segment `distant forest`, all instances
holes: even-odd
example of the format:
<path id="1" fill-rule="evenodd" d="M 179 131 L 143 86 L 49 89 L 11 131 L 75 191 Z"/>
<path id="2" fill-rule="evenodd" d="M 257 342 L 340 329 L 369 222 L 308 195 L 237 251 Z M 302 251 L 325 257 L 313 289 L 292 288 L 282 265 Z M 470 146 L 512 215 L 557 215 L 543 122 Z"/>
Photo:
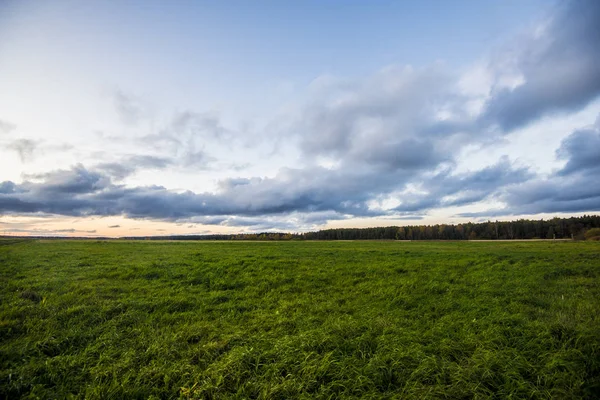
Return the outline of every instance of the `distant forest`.
<path id="1" fill-rule="evenodd" d="M 584 239 L 585 232 L 593 228 L 600 228 L 600 215 L 567 218 L 555 218 L 548 220 L 530 220 L 522 219 L 508 222 L 500 221 L 490 221 L 479 223 L 449 224 L 399 226 L 364 228 L 344 228 L 320 230 L 315 232 L 297 233 L 277 233 L 269 232 L 250 234 L 189 235 L 158 236 L 146 237 L 131 237 L 127 239 L 184 240 L 454 240 L 537 239 Z"/>

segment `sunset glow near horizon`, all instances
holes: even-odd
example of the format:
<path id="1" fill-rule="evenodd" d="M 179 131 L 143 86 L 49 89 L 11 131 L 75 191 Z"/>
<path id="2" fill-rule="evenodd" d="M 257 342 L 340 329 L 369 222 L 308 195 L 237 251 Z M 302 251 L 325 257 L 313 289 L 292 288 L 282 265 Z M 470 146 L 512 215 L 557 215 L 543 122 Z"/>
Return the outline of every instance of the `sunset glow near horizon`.
<path id="1" fill-rule="evenodd" d="M 294 2 L 28 1 L 0 2 L 0 235 L 131 236 L 279 231 L 296 232 L 328 228 L 453 223 L 578 215 L 600 212 L 600 4 L 594 0 L 568 1 L 432 1 L 406 2 L 310 1 Z"/>

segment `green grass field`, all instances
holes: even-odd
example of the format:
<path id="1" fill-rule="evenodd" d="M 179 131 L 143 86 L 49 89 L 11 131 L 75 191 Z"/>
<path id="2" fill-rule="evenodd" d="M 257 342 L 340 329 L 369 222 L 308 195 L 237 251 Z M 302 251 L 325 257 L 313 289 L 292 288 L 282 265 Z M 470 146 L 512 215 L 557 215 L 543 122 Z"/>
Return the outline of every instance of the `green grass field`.
<path id="1" fill-rule="evenodd" d="M 600 387 L 600 242 L 501 242 L 231 242 L 19 241 L 0 240 L 0 398 L 168 399 L 173 398 L 241 399 L 434 398 L 554 398 L 558 399 L 597 398 Z"/>

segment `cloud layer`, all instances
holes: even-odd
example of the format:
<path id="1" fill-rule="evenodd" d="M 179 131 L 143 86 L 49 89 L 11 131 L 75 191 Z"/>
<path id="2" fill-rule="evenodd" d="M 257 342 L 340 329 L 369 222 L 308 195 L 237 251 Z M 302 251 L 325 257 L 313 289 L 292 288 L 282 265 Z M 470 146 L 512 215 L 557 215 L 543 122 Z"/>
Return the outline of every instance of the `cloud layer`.
<path id="1" fill-rule="evenodd" d="M 563 3 L 548 25 L 535 34 L 525 39 L 511 63 L 524 82 L 513 89 L 506 88 L 496 91 L 488 103 L 483 119 L 498 123 L 504 130 L 509 131 L 536 120 L 549 112 L 578 110 L 600 94 L 600 51 L 598 51 L 600 40 L 600 3 L 594 0 L 582 0 Z"/>
<path id="2" fill-rule="evenodd" d="M 584 0 L 561 3 L 545 24 L 492 54 L 484 64 L 481 81 L 474 88 L 464 83 L 476 80 L 470 73 L 458 72 L 441 63 L 423 67 L 392 66 L 356 79 L 323 76 L 313 81 L 302 100 L 274 116 L 263 133 L 235 127 L 217 112 L 173 111 L 155 123 L 144 100 L 120 90 L 113 94 L 113 107 L 126 135 L 107 136 L 102 140 L 127 143 L 127 149 L 104 152 L 100 159 L 42 173 L 24 174 L 22 182 L 8 181 L 0 182 L 0 215 L 50 214 L 68 216 L 111 216 L 236 227 L 295 229 L 355 217 L 417 218 L 439 209 L 459 209 L 459 215 L 466 217 L 600 211 L 600 122 L 568 133 L 556 153 L 556 160 L 564 165 L 549 174 L 542 174 L 508 154 L 488 160 L 483 167 L 465 168 L 465 149 L 493 147 L 515 132 L 549 117 L 572 113 L 592 104 L 600 96 L 600 1 Z M 167 173 L 181 169 L 199 174 L 211 170 L 213 187 L 200 190 L 172 190 L 165 186 L 131 183 L 139 173 L 160 171 Z M 230 160 L 249 151 L 265 155 L 264 148 L 289 149 L 287 164 L 271 167 L 272 174 L 244 174 L 244 166 L 219 175 L 222 158 Z M 16 152 L 23 163 L 33 161 L 41 141 L 17 136 L 17 125 L 0 120 L 0 139 L 5 148 Z M 495 204 L 486 211 L 464 211 L 465 207 L 477 206 Z"/>

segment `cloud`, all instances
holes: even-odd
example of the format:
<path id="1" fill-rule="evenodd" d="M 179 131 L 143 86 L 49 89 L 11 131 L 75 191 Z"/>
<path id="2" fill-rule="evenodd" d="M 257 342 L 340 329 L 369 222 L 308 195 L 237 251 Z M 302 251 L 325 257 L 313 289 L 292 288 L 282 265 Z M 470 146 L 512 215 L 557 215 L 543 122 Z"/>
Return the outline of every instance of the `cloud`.
<path id="1" fill-rule="evenodd" d="M 5 181 L 0 183 L 0 194 L 7 194 L 14 193 L 16 192 L 18 188 L 16 184 L 10 181 Z"/>
<path id="2" fill-rule="evenodd" d="M 103 172 L 115 179 L 120 180 L 132 174 L 141 169 L 147 170 L 150 169 L 154 169 L 158 170 L 167 168 L 169 166 L 173 165 L 174 161 L 170 158 L 147 155 L 129 155 L 116 162 L 101 163 L 94 166 L 93 169 Z"/>
<path id="3" fill-rule="evenodd" d="M 510 58 L 503 63 L 503 67 L 509 64 L 514 68 L 514 73 L 519 76 L 522 83 L 513 88 L 505 87 L 495 91 L 489 99 L 482 119 L 482 123 L 496 123 L 505 131 L 510 131 L 525 125 L 549 113 L 578 110 L 600 95 L 600 52 L 597 47 L 600 42 L 600 2 L 593 0 L 579 0 L 562 3 L 548 25 L 533 33 L 527 38 L 521 38 L 521 45 L 498 57 Z"/>
<path id="4" fill-rule="evenodd" d="M 563 141 L 557 152 L 558 159 L 567 159 L 565 166 L 557 173 L 564 176 L 580 172 L 592 173 L 597 176 L 600 176 L 600 114 L 595 126 L 576 131 L 566 138 Z"/>
<path id="5" fill-rule="evenodd" d="M 481 170 L 459 174 L 452 174 L 452 169 L 447 169 L 435 175 L 422 183 L 419 194 L 409 193 L 401 197 L 402 203 L 394 209 L 400 212 L 420 212 L 439 207 L 462 206 L 479 202 L 491 196 L 496 196 L 508 186 L 521 183 L 531 179 L 535 176 L 525 167 L 515 167 L 505 156 L 497 163 Z"/>
<path id="6" fill-rule="evenodd" d="M 435 142 L 410 138 L 394 143 L 388 143 L 385 147 L 378 144 L 366 147 L 356 157 L 371 165 L 380 165 L 387 169 L 395 170 L 398 169 L 406 170 L 430 168 L 434 168 L 443 161 L 450 161 L 449 157 L 437 149 Z"/>
<path id="7" fill-rule="evenodd" d="M 597 181 L 600 174 L 600 125 L 598 121 L 594 127 L 576 131 L 564 139 L 557 153 L 557 157 L 568 160 L 564 167 L 547 178 L 529 182 L 528 184 L 512 188 L 507 193 L 504 199 L 511 214 L 516 214 L 520 213 L 529 214 L 547 212 L 575 212 L 600 211 L 600 186 Z"/>
<path id="8" fill-rule="evenodd" d="M 186 137 L 195 136 L 208 137 L 223 138 L 229 135 L 231 131 L 223 126 L 218 115 L 211 113 L 201 113 L 190 111 L 188 110 L 175 115 L 169 127 L 165 130 L 178 137 Z"/>
<path id="9" fill-rule="evenodd" d="M 9 133 L 16 129 L 16 125 L 4 120 L 1 120 L 0 118 L 0 134 L 7 133 Z"/>
<path id="10" fill-rule="evenodd" d="M 3 229 L 4 232 L 19 233 L 24 233 L 32 235 L 41 235 L 45 236 L 52 235 L 60 236 L 61 234 L 68 233 L 73 233 L 94 234 L 98 231 L 94 230 L 78 230 L 73 228 L 67 229 L 49 229 L 33 228 L 29 229 L 23 228 L 9 228 Z"/>
<path id="11" fill-rule="evenodd" d="M 223 125 L 219 116 L 213 113 L 201 113 L 190 111 L 175 113 L 170 122 L 156 132 L 141 136 L 136 141 L 137 145 L 149 147 L 162 154 L 169 153 L 170 164 L 185 168 L 204 169 L 209 169 L 210 165 L 217 160 L 205 150 L 205 146 L 226 146 L 230 148 L 236 143 L 234 139 L 235 133 Z"/>
<path id="12" fill-rule="evenodd" d="M 420 215 L 413 215 L 411 216 L 406 216 L 394 217 L 394 219 L 401 220 L 420 220 L 424 219 L 424 216 Z"/>
<path id="13" fill-rule="evenodd" d="M 4 148 L 16 152 L 22 163 L 28 163 L 32 162 L 42 155 L 53 153 L 59 153 L 63 154 L 73 148 L 73 146 L 66 143 L 48 143 L 41 140 L 36 140 L 24 138 L 20 138 L 18 139 L 12 139 L 4 140 L 0 145 L 0 149 Z"/>
<path id="14" fill-rule="evenodd" d="M 600 2 L 584 0 L 564 3 L 542 29 L 528 35 L 508 51 L 499 52 L 477 79 L 478 89 L 469 88 L 464 77 L 440 63 L 424 67 L 388 67 L 368 76 L 351 79 L 320 77 L 313 81 L 303 102 L 267 127 L 263 137 L 273 140 L 270 129 L 278 128 L 278 143 L 286 151 L 291 149 L 288 168 L 278 166 L 271 176 L 231 176 L 219 181 L 215 192 L 173 191 L 161 186 L 127 186 L 121 181 L 141 170 L 186 169 L 194 171 L 210 169 L 215 157 L 240 142 L 240 133 L 226 127 L 218 113 L 178 112 L 158 129 L 135 139 L 136 146 L 149 146 L 155 155 L 116 155 L 88 168 L 80 164 L 70 169 L 25 176 L 24 183 L 0 182 L 0 213 L 42 213 L 78 216 L 119 216 L 261 230 L 315 226 L 352 217 L 421 218 L 432 209 L 465 206 L 492 200 L 506 204 L 504 209 L 490 210 L 487 215 L 597 210 L 599 196 L 594 177 L 599 175 L 600 137 L 598 125 L 577 130 L 564 140 L 556 156 L 566 162 L 563 168 L 548 176 L 535 175 L 534 170 L 504 157 L 492 165 L 467 172 L 456 172 L 468 160 L 458 159 L 467 145 L 495 145 L 506 133 L 556 111 L 569 112 L 586 105 L 600 94 L 600 23 Z M 145 116 L 145 108 L 139 99 L 117 91 L 114 102 L 122 122 L 135 125 Z M 14 148 L 24 160 L 33 154 L 36 144 L 23 138 Z"/>
<path id="15" fill-rule="evenodd" d="M 533 213 L 556 212 L 600 211 L 600 189 L 595 186 L 589 186 L 592 182 L 584 177 L 579 177 L 575 179 L 554 179 L 537 182 L 518 188 L 510 192 L 507 198 L 512 213 L 533 214 Z"/>
<path id="16" fill-rule="evenodd" d="M 520 215 L 530 215 L 544 213 L 600 212 L 600 189 L 597 184 L 597 179 L 587 176 L 563 177 L 553 176 L 549 179 L 535 180 L 523 185 L 513 187 L 500 198 L 507 205 L 503 208 L 490 210 L 474 213 L 463 213 L 458 215 L 465 217 Z"/>
<path id="17" fill-rule="evenodd" d="M 429 167 L 444 159 L 440 150 L 450 143 L 430 129 L 440 123 L 439 111 L 457 102 L 459 95 L 453 90 L 453 76 L 439 64 L 427 68 L 393 67 L 382 70 L 372 76 L 352 81 L 327 81 L 313 85 L 318 86 L 289 129 L 298 139 L 300 149 L 305 157 L 325 157 L 348 163 L 362 162 L 379 163 L 387 168 L 406 169 Z"/>
<path id="18" fill-rule="evenodd" d="M 305 226 L 304 230 L 309 229 L 307 225 L 303 225 L 303 221 L 300 220 L 298 215 L 293 215 L 285 214 L 285 215 L 250 217 L 233 217 L 229 218 L 219 225 L 223 226 L 241 228 L 241 230 L 247 233 L 255 232 L 276 231 L 280 232 L 285 231 L 294 231 L 299 229 L 299 226 Z M 314 229 L 315 224 L 308 225 Z"/>
<path id="19" fill-rule="evenodd" d="M 163 149 L 167 148 L 170 151 L 180 151 L 184 148 L 194 152 L 199 143 L 209 139 L 216 140 L 225 140 L 230 139 L 233 133 L 230 129 L 224 127 L 218 115 L 213 113 L 201 113 L 187 110 L 183 112 L 176 113 L 171 119 L 169 123 L 162 127 L 158 132 L 142 136 L 140 139 L 140 144 L 149 144 L 155 147 Z"/>
<path id="20" fill-rule="evenodd" d="M 140 99 L 132 95 L 127 94 L 120 90 L 116 90 L 113 95 L 113 104 L 121 122 L 130 125 L 135 125 L 142 119 L 145 114 L 145 108 Z"/>
<path id="21" fill-rule="evenodd" d="M 411 173 L 375 173 L 371 170 L 357 171 L 330 170 L 318 167 L 310 169 L 283 169 L 273 178 L 232 179 L 223 181 L 217 193 L 172 192 L 161 186 L 128 187 L 114 183 L 109 176 L 98 171 L 91 171 L 80 165 L 68 170 L 61 170 L 50 173 L 29 176 L 37 181 L 26 181 L 21 184 L 6 182 L 1 184 L 0 213 L 44 213 L 77 216 L 123 216 L 131 218 L 175 221 L 184 220 L 196 223 L 229 226 L 253 226 L 266 227 L 265 222 L 271 218 L 270 224 L 278 227 L 293 226 L 319 225 L 329 220 L 360 216 L 396 215 L 401 216 L 438 206 L 479 201 L 502 187 L 529 179 L 527 169 L 514 169 L 505 158 L 495 166 L 468 174 L 452 175 L 447 171 L 433 175 L 426 183 L 427 195 L 413 195 L 402 199 L 402 204 L 394 210 L 374 209 L 368 206 L 369 201 L 383 193 L 389 193 L 411 179 Z M 445 197 L 458 194 L 458 198 L 448 201 Z"/>
<path id="22" fill-rule="evenodd" d="M 20 184 L 8 181 L 0 184 L 0 213 L 43 213 L 76 216 L 122 216 L 130 218 L 174 221 L 256 229 L 313 227 L 325 224 L 330 220 L 363 217 L 415 218 L 435 208 L 470 205 L 492 198 L 507 203 L 507 210 L 491 210 L 489 214 L 561 211 L 578 211 L 595 205 L 600 194 L 590 180 L 597 165 L 598 132 L 596 126 L 574 132 L 565 140 L 557 154 L 567 160 L 564 168 L 547 180 L 538 177 L 526 167 L 516 165 L 505 156 L 496 163 L 483 169 L 456 174 L 453 161 L 443 155 L 435 141 L 406 140 L 388 152 L 376 144 L 359 155 L 350 150 L 337 168 L 327 168 L 315 165 L 298 168 L 281 168 L 273 178 L 231 178 L 220 180 L 217 191 L 200 193 L 171 191 L 161 186 L 144 186 L 130 187 L 115 182 L 125 173 L 105 165 L 96 166 L 89 170 L 80 164 L 70 169 L 25 176 L 26 181 Z M 168 159 L 133 155 L 120 164 L 128 174 L 135 166 L 162 167 L 169 165 Z M 383 198 L 394 199 L 400 204 L 391 208 L 371 206 L 372 201 Z"/>
<path id="23" fill-rule="evenodd" d="M 349 215 L 340 214 L 334 211 L 323 211 L 321 212 L 315 212 L 302 215 L 297 218 L 303 223 L 301 224 L 306 224 L 316 226 L 322 225 L 330 221 L 349 219 Z"/>
<path id="24" fill-rule="evenodd" d="M 26 176 L 30 180 L 18 185 L 11 182 L 2 183 L 3 193 L 0 197 L 0 212 L 28 213 L 37 212 L 77 216 L 100 215 L 123 215 L 128 217 L 172 220 L 185 219 L 197 216 L 226 216 L 233 215 L 254 216 L 266 214 L 278 214 L 295 211 L 333 211 L 353 215 L 378 215 L 365 205 L 372 192 L 379 192 L 389 177 L 377 181 L 368 173 L 343 173 L 320 168 L 309 170 L 284 169 L 274 178 L 256 178 L 246 185 L 222 185 L 222 191 L 215 193 L 172 192 L 161 186 L 129 187 L 115 184 L 109 176 L 99 171 L 91 171 L 79 164 L 72 169 Z"/>
<path id="25" fill-rule="evenodd" d="M 96 233 L 96 230 L 77 230 L 72 228 L 70 229 L 62 229 L 54 230 L 54 232 L 61 233 L 74 233 L 78 232 L 89 233 Z"/>
<path id="26" fill-rule="evenodd" d="M 600 118 L 594 126 L 577 130 L 564 139 L 557 153 L 557 158 L 566 160 L 565 167 L 546 177 L 537 177 L 517 185 L 510 185 L 498 194 L 498 199 L 505 204 L 504 208 L 475 213 L 464 213 L 459 215 L 467 217 L 511 215 L 563 212 L 587 212 L 600 211 L 600 185 L 598 185 L 598 176 L 600 176 Z"/>
<path id="27" fill-rule="evenodd" d="M 274 230 L 278 231 L 303 230 L 315 229 L 323 225 L 332 220 L 340 220 L 349 218 L 351 216 L 341 214 L 334 211 L 302 212 L 291 211 L 273 215 L 241 216 L 232 216 L 206 217 L 198 216 L 190 218 L 189 221 L 196 224 L 209 225 L 214 225 L 243 228 L 247 231 L 259 231 Z M 189 225 L 188 228 L 194 228 L 196 225 Z"/>
<path id="28" fill-rule="evenodd" d="M 22 162 L 28 162 L 32 160 L 35 151 L 37 147 L 37 143 L 31 140 L 27 139 L 18 139 L 11 142 L 7 145 L 7 148 L 13 150 L 17 152 Z"/>
<path id="29" fill-rule="evenodd" d="M 190 218 L 189 219 L 190 222 L 196 223 L 204 225 L 219 225 L 223 223 L 223 222 L 227 220 L 227 217 L 219 216 L 194 216 Z"/>
<path id="30" fill-rule="evenodd" d="M 200 151 L 191 151 L 185 152 L 182 156 L 178 158 L 178 162 L 185 167 L 193 167 L 196 169 L 208 169 L 210 164 L 217 159 L 209 155 L 204 151 Z"/>
<path id="31" fill-rule="evenodd" d="M 23 194 L 28 193 L 28 194 L 39 195 L 71 196 L 84 195 L 100 191 L 110 186 L 110 177 L 104 175 L 99 172 L 90 171 L 81 165 L 77 165 L 70 170 L 60 170 L 52 172 L 40 174 L 33 174 L 25 175 L 26 178 L 41 181 L 40 183 L 28 181 L 19 186 Z"/>

